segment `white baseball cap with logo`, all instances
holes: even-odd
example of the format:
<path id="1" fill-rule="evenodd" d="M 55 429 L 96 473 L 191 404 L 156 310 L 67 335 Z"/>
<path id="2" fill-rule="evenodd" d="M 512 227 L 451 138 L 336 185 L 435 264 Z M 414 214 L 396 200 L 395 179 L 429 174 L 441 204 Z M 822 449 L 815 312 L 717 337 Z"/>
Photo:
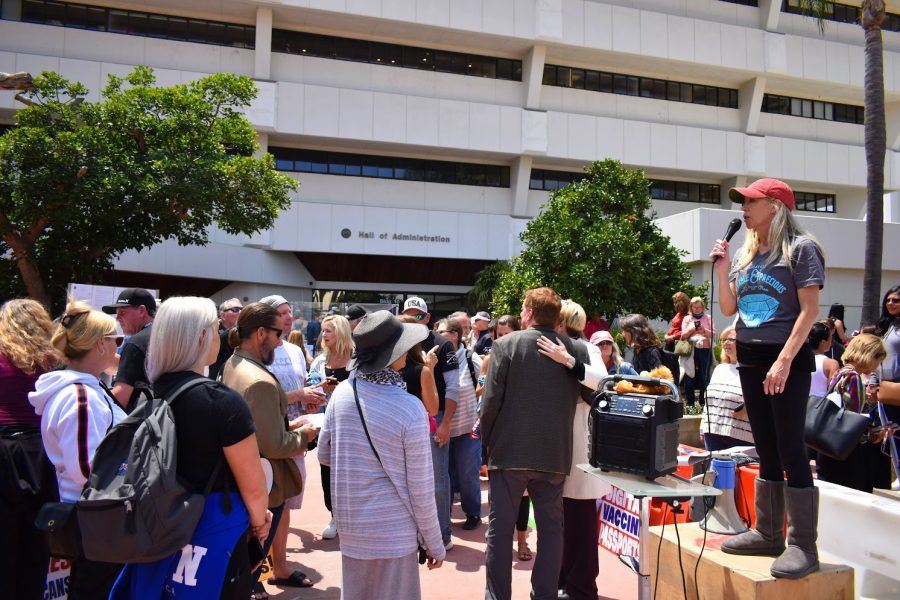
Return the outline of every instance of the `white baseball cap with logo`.
<path id="1" fill-rule="evenodd" d="M 428 308 L 426 302 L 422 298 L 418 297 L 409 297 L 405 302 L 403 306 L 403 312 L 406 312 L 407 310 L 414 309 L 422 312 L 423 313 L 428 313 Z"/>

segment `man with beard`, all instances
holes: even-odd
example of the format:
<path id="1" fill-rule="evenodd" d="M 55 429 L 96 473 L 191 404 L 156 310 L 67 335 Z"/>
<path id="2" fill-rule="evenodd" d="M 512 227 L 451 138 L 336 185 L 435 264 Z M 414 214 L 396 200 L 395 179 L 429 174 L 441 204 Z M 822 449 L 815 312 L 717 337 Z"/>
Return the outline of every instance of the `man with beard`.
<path id="1" fill-rule="evenodd" d="M 272 464 L 273 482 L 268 505 L 273 517 L 269 535 L 264 546 L 264 555 L 268 553 L 283 512 L 285 499 L 299 494 L 302 489 L 302 478 L 297 466 L 291 457 L 302 454 L 318 433 L 318 429 L 304 423 L 303 417 L 289 423 L 286 417 L 288 402 L 287 395 L 276 378 L 265 368 L 274 361 L 275 348 L 279 345 L 282 331 L 282 318 L 277 310 L 266 304 L 258 302 L 246 305 L 239 314 L 236 325 L 229 334 L 229 343 L 236 351 L 224 365 L 222 375 L 223 383 L 238 392 L 249 405 L 254 421 L 260 454 Z M 259 576 L 258 570 L 254 575 L 257 581 Z"/>

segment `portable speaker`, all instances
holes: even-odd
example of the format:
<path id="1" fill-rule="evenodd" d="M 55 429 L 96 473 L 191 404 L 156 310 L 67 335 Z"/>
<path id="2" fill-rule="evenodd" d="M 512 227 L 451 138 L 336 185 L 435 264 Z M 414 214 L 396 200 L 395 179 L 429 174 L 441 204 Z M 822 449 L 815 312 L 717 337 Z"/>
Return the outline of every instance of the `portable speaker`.
<path id="1" fill-rule="evenodd" d="M 649 479 L 654 479 L 674 472 L 677 466 L 679 427 L 678 421 L 683 415 L 683 408 L 679 399 L 677 389 L 668 381 L 648 378 L 616 375 L 604 378 L 593 401 L 589 417 L 588 446 L 589 461 L 592 466 L 606 470 L 640 474 Z M 673 390 L 671 395 L 620 394 L 607 389 L 607 383 L 622 380 L 668 386 Z"/>

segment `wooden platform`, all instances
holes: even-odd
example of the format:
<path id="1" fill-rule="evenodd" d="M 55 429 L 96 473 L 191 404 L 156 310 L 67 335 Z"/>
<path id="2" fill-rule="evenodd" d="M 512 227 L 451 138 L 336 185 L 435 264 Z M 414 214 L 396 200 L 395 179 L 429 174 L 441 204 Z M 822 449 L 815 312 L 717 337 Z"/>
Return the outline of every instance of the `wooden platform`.
<path id="1" fill-rule="evenodd" d="M 820 571 L 798 580 L 774 579 L 769 570 L 774 558 L 730 555 L 720 551 L 721 544 L 730 536 L 708 534 L 698 573 L 700 598 L 707 600 L 731 599 L 738 600 L 852 600 L 854 595 L 854 570 L 848 566 L 822 562 Z M 651 527 L 649 545 L 651 586 L 656 585 L 656 570 L 657 552 L 660 552 L 659 561 L 662 566 L 658 576 L 659 598 L 684 598 L 675 527 L 666 525 L 661 548 L 660 543 L 660 527 Z M 678 525 L 681 543 L 681 559 L 684 571 L 688 600 L 698 600 L 694 580 L 694 572 L 705 532 L 695 523 Z"/>

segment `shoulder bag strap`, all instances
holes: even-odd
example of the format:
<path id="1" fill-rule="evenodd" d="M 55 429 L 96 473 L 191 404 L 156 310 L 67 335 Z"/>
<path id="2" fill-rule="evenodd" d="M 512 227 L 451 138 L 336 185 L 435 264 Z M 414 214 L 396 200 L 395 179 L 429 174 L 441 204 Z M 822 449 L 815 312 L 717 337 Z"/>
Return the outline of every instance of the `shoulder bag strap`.
<path id="1" fill-rule="evenodd" d="M 394 482 L 390 475 L 384 467 L 379 455 L 371 439 L 361 407 L 357 390 L 357 382 L 355 377 L 352 381 L 352 387 L 354 392 L 354 396 L 356 404 L 366 437 L 374 454 L 386 476 L 397 492 L 400 500 L 409 513 L 414 523 L 417 521 L 411 507 L 401 493 L 398 487 Z M 422 539 L 417 526 L 417 535 L 420 546 L 422 544 Z"/>
<path id="2" fill-rule="evenodd" d="M 473 388 L 477 390 L 478 380 L 474 370 L 474 365 L 472 359 L 472 351 L 467 348 L 465 353 L 468 369 L 470 376 L 472 382 Z"/>

